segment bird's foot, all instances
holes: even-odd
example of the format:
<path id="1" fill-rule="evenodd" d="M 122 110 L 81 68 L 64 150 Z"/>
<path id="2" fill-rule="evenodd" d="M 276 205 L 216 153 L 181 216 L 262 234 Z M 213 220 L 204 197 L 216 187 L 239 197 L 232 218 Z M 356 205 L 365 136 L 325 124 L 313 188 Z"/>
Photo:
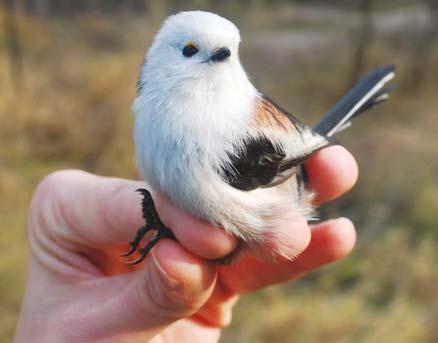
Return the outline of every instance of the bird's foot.
<path id="1" fill-rule="evenodd" d="M 143 261 L 151 249 L 163 238 L 176 239 L 172 231 L 163 224 L 156 210 L 153 199 L 149 191 L 145 189 L 138 189 L 137 192 L 141 193 L 143 197 L 142 204 L 142 209 L 143 217 L 145 221 L 145 225 L 138 229 L 136 234 L 133 240 L 129 242 L 130 250 L 121 255 L 125 257 L 132 255 L 136 250 L 141 255 L 136 259 L 128 262 L 128 264 L 134 265 Z M 156 233 L 148 242 L 145 246 L 138 248 L 143 238 L 151 231 L 156 231 Z"/>

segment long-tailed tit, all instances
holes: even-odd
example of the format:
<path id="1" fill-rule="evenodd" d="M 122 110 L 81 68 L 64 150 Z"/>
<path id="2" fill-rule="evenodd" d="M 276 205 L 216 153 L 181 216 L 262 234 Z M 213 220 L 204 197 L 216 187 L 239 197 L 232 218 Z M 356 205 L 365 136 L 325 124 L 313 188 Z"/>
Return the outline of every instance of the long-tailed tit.
<path id="1" fill-rule="evenodd" d="M 280 222 L 289 220 L 291 214 L 299 214 L 309 220 L 314 217 L 313 193 L 305 188 L 305 176 L 302 164 L 316 151 L 330 144 L 330 138 L 349 125 L 352 118 L 387 98 L 388 89 L 383 89 L 385 83 L 394 77 L 394 66 L 388 66 L 374 71 L 361 81 L 313 128 L 305 125 L 256 89 L 247 76 L 239 60 L 238 51 L 240 40 L 239 29 L 230 21 L 212 13 L 196 11 L 179 13 L 168 18 L 156 36 L 143 64 L 138 81 L 138 92 L 132 108 L 136 114 L 135 129 L 135 140 L 137 163 L 140 174 L 153 191 L 164 193 L 174 204 L 198 218 L 209 222 L 238 237 L 242 246 L 247 246 L 256 254 L 261 254 L 260 246 L 268 239 L 281 240 L 276 231 Z M 124 256 L 130 255 L 138 250 L 140 257 L 130 263 L 140 263 L 153 246 L 163 237 L 174 238 L 173 234 L 160 220 L 149 192 L 143 189 L 143 212 L 146 225 L 138 230 L 136 237 L 130 242 L 131 248 Z M 146 245 L 138 249 L 140 241 L 152 229 L 157 233 Z M 280 245 L 278 253 L 292 259 L 287 248 Z"/>

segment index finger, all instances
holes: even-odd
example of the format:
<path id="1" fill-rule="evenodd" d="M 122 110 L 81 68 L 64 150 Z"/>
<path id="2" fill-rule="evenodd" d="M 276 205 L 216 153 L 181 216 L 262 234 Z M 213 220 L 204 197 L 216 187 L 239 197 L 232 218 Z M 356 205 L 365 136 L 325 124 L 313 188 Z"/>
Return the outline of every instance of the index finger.
<path id="1" fill-rule="evenodd" d="M 133 238 L 137 229 L 144 224 L 141 213 L 141 197 L 135 190 L 146 185 L 142 182 L 103 177 L 75 170 L 68 170 L 54 173 L 47 177 L 41 184 L 33 201 L 33 212 L 40 213 L 44 211 L 54 213 L 55 225 L 49 225 L 46 229 L 51 230 L 50 235 L 54 234 L 72 243 L 94 248 L 117 245 L 127 242 Z M 232 252 L 237 244 L 237 240 L 223 230 L 197 220 L 180 210 L 164 197 L 158 197 L 154 196 L 159 214 L 165 225 L 171 229 L 180 243 L 188 250 L 200 257 L 210 259 L 222 257 Z"/>
<path id="2" fill-rule="evenodd" d="M 354 158 L 348 150 L 341 146 L 340 145 L 330 146 L 321 150 L 316 153 L 306 162 L 305 167 L 309 182 L 308 187 L 316 191 L 317 195 L 315 201 L 317 204 L 329 201 L 337 198 L 352 188 L 356 182 L 358 177 L 358 169 L 357 164 Z"/>

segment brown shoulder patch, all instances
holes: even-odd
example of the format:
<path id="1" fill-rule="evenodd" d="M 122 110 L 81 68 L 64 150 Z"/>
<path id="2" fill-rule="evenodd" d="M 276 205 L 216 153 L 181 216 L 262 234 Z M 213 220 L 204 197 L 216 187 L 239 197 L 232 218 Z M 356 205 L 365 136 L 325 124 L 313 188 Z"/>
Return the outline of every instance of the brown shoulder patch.
<path id="1" fill-rule="evenodd" d="M 266 97 L 260 97 L 257 103 L 256 107 L 256 111 L 254 121 L 254 126 L 258 128 L 268 128 L 279 129 L 284 131 L 288 131 L 292 129 L 298 129 L 299 125 L 299 121 L 289 113 L 282 109 L 270 99 Z"/>

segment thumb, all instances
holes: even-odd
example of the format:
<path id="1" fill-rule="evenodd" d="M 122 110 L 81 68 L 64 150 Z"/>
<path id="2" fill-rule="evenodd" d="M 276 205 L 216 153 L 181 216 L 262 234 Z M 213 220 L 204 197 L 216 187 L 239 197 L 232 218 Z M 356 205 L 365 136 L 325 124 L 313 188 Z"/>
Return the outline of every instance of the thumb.
<path id="1" fill-rule="evenodd" d="M 105 281 L 112 290 L 107 293 L 112 293 L 111 300 L 102 304 L 94 311 L 93 322 L 99 327 L 95 327 L 94 333 L 102 337 L 113 337 L 121 334 L 132 333 L 136 331 L 148 332 L 153 336 L 170 324 L 182 318 L 189 316 L 199 310 L 211 295 L 216 279 L 216 267 L 212 264 L 193 255 L 176 242 L 169 240 L 163 240 L 155 247 L 152 255 L 147 259 L 143 268 L 131 273 L 106 279 Z"/>

